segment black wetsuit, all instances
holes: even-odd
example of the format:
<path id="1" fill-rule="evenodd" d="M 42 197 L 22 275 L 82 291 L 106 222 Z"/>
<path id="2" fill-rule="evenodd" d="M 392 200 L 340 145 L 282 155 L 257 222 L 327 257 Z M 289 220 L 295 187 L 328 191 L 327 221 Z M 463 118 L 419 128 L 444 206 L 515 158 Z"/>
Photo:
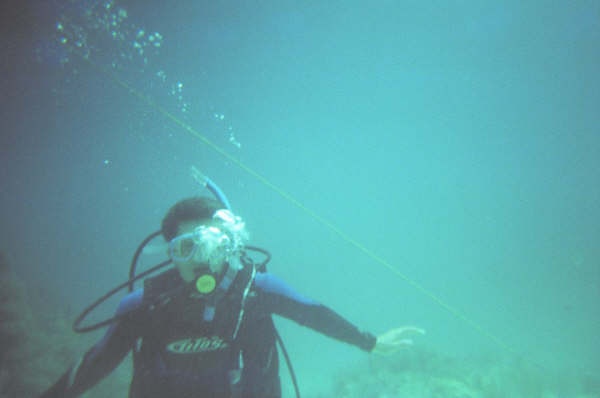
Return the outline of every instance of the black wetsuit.
<path id="1" fill-rule="evenodd" d="M 278 358 L 275 346 L 276 334 L 271 315 L 277 314 L 336 339 L 355 345 L 364 350 L 371 351 L 377 340 L 371 333 L 363 332 L 328 308 L 297 293 L 281 280 L 269 273 L 252 273 L 253 267 L 246 266 L 236 277 L 231 286 L 214 307 L 214 316 L 210 321 L 206 321 L 207 307 L 211 307 L 209 296 L 201 297 L 184 285 L 175 269 L 168 271 L 145 284 L 144 288 L 131 293 L 121 301 L 117 314 L 124 316 L 110 326 L 104 337 L 87 352 L 79 363 L 71 368 L 56 384 L 43 394 L 41 398 L 68 397 L 77 396 L 95 384 L 117 366 L 130 350 L 134 348 L 134 372 L 130 390 L 130 398 L 220 398 L 236 396 L 246 398 L 276 398 L 281 396 L 278 369 Z"/>

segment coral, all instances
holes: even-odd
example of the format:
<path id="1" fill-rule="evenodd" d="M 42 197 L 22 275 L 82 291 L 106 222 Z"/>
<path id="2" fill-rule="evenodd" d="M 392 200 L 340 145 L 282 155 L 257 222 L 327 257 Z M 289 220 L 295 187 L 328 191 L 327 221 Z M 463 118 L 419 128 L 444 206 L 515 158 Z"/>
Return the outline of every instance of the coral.
<path id="1" fill-rule="evenodd" d="M 82 354 L 91 342 L 91 339 L 75 335 L 71 328 L 66 316 L 54 310 L 51 316 L 47 308 L 33 307 L 29 305 L 25 287 L 11 271 L 5 256 L 0 252 L 0 398 L 25 398 L 37 396 L 56 381 L 68 368 L 78 356 Z M 128 389 L 128 372 L 129 364 L 122 366 L 120 370 L 84 396 L 89 397 L 126 396 Z"/>
<path id="2" fill-rule="evenodd" d="M 0 397 L 14 397 L 18 396 L 25 397 L 32 396 L 41 387 L 30 376 L 33 372 L 29 369 L 35 361 L 39 347 L 31 340 L 32 331 L 35 327 L 32 314 L 26 300 L 25 290 L 22 284 L 16 279 L 9 266 L 5 256 L 0 252 L 0 393 Z"/>
<path id="3" fill-rule="evenodd" d="M 333 392 L 329 397 L 344 398 L 363 398 L 367 397 L 380 398 L 490 398 L 557 398 L 561 397 L 600 398 L 600 392 L 597 388 L 598 380 L 591 375 L 553 374 L 525 360 L 498 356 L 471 358 L 454 358 L 415 347 L 410 350 L 386 357 L 371 357 L 368 364 L 359 368 L 350 369 L 337 376 Z"/>

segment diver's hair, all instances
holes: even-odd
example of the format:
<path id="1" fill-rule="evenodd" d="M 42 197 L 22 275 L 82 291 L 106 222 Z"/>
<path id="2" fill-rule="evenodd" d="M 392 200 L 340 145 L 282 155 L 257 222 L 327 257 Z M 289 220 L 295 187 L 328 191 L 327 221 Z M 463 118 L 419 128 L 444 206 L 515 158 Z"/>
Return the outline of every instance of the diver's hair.
<path id="1" fill-rule="evenodd" d="M 216 211 L 225 207 L 218 201 L 211 198 L 198 196 L 184 199 L 173 205 L 165 216 L 162 221 L 161 231 L 164 238 L 167 242 L 172 240 L 176 236 L 179 225 L 184 222 L 189 221 L 207 219 L 211 219 Z"/>

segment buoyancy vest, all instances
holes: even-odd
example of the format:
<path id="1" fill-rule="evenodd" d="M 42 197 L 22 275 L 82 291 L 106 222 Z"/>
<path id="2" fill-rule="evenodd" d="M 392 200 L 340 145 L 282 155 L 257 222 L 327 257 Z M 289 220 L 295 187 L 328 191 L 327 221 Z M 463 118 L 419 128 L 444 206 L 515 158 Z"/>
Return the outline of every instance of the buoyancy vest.
<path id="1" fill-rule="evenodd" d="M 170 397 L 234 397 L 239 394 L 243 363 L 237 334 L 244 316 L 244 305 L 251 288 L 256 270 L 252 264 L 245 262 L 225 291 L 216 290 L 208 295 L 200 295 L 182 281 L 176 268 L 145 280 L 143 302 L 147 312 L 144 331 L 134 353 L 134 375 L 130 392 L 131 398 Z M 207 306 L 214 306 L 210 320 L 205 316 Z M 213 295 L 218 295 L 218 301 Z"/>

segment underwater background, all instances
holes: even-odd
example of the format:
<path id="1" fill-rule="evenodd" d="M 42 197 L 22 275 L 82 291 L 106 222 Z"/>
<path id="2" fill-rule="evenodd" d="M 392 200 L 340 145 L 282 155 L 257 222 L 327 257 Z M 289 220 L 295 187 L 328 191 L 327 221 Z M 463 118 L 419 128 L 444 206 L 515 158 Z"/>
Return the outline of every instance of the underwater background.
<path id="1" fill-rule="evenodd" d="M 249 228 L 252 243 L 272 251 L 269 270 L 375 335 L 400 325 L 415 325 L 428 330 L 410 349 L 388 357 L 372 356 L 280 318 L 276 321 L 294 365 L 303 397 L 600 397 L 600 183 L 600 3 L 593 1 L 225 1 L 3 1 L 1 37 L 0 276 L 0 397 L 34 396 L 54 382 L 103 332 L 75 335 L 70 324 L 85 307 L 127 277 L 131 258 L 140 241 L 159 228 L 164 213 L 180 198 L 205 193 L 189 175 L 193 164 L 221 187 Z M 128 358 L 113 375 L 88 393 L 87 397 L 126 396 L 131 365 Z M 118 296 L 92 314 L 90 323 L 111 315 Z M 284 397 L 294 397 L 289 375 L 281 363 Z M 163 259 L 160 254 L 143 254 L 142 270 Z M 147 252 L 163 252 L 158 239 Z"/>

